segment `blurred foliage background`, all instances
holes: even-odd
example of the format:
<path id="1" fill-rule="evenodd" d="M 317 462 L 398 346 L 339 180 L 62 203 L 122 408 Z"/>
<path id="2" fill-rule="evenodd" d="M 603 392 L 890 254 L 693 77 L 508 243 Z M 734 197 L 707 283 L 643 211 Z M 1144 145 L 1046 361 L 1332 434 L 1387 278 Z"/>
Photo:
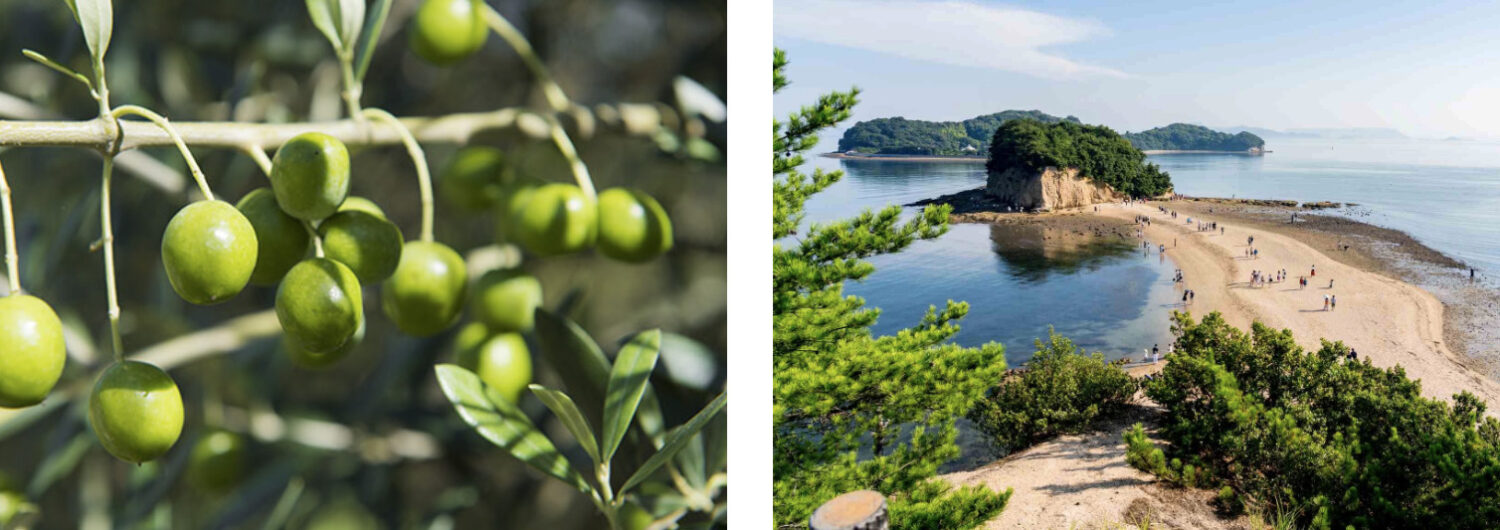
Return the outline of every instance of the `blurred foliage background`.
<path id="1" fill-rule="evenodd" d="M 201 340 L 211 352 L 169 369 L 182 390 L 189 417 L 182 438 L 166 457 L 138 468 L 113 459 L 99 447 L 87 425 L 81 394 L 110 356 L 102 257 L 89 246 L 98 239 L 99 155 L 75 148 L 10 148 L 0 154 L 14 193 L 23 286 L 55 307 L 67 327 L 69 364 L 51 398 L 31 410 L 0 411 L 0 487 L 23 495 L 39 511 L 38 528 L 258 528 L 282 521 L 295 528 L 597 528 L 605 524 L 585 496 L 534 472 L 470 431 L 438 389 L 432 364 L 449 361 L 455 330 L 424 340 L 402 335 L 382 316 L 377 287 L 366 286 L 367 338 L 348 359 L 320 372 L 292 366 L 276 333 L 197 335 L 176 345 L 191 353 Z M 669 426 L 681 423 L 724 388 L 726 262 L 724 124 L 709 122 L 696 149 L 670 134 L 647 138 L 603 131 L 576 141 L 599 189 L 626 184 L 656 196 L 674 220 L 676 248 L 645 265 L 627 265 L 589 253 L 523 263 L 544 284 L 546 307 L 576 319 L 612 356 L 621 341 L 641 330 L 658 327 L 669 333 L 654 380 Z M 146 105 L 176 121 L 300 122 L 341 119 L 338 65 L 326 41 L 309 23 L 304 0 L 205 2 L 182 0 L 115 0 L 114 36 L 107 61 L 113 103 Z M 726 89 L 725 8 L 723 0 L 488 0 L 529 38 L 569 96 L 580 104 L 635 102 L 675 105 L 674 78 L 689 77 L 722 99 Z M 175 296 L 160 265 L 161 234 L 172 214 L 193 199 L 184 164 L 174 149 L 149 149 L 133 169 L 116 173 L 113 205 L 124 339 L 127 354 L 273 308 L 274 288 L 252 286 L 228 303 L 202 308 Z M 541 96 L 517 55 L 496 37 L 474 56 L 443 69 L 421 61 L 407 46 L 407 24 L 420 2 L 395 0 L 365 83 L 363 103 L 402 116 L 436 115 L 519 106 L 541 109 Z M 90 119 L 98 109 L 83 87 L 21 57 L 29 47 L 86 73 L 89 65 L 83 39 L 62 0 L 0 0 L 0 119 Z M 355 150 L 351 194 L 374 199 L 410 240 L 417 237 L 420 212 L 415 174 L 404 150 L 399 145 Z M 570 183 L 572 177 L 552 144 L 487 133 L 473 142 L 503 148 L 517 174 Z M 268 181 L 241 152 L 196 148 L 194 152 L 218 195 L 231 202 Z M 466 254 L 495 246 L 493 216 L 462 211 L 443 200 L 438 188 L 437 239 Z M 217 489 L 187 468 L 196 439 L 215 429 L 241 433 L 249 445 L 245 460 L 211 466 L 229 478 Z M 572 439 L 532 395 L 521 405 L 555 441 Z M 531 338 L 538 383 L 558 388 L 557 367 L 546 365 Z M 460 145 L 424 145 L 436 173 Z M 723 414 L 705 434 L 708 451 L 723 451 Z M 559 447 L 577 462 L 587 461 L 575 445 Z"/>

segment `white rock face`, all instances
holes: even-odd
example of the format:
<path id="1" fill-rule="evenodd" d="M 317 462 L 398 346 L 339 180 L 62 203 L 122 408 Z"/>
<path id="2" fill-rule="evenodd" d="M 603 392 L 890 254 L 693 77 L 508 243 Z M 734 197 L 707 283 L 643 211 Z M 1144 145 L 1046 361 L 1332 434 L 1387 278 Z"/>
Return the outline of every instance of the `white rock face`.
<path id="1" fill-rule="evenodd" d="M 1038 173 L 1018 167 L 1013 167 L 999 173 L 989 172 L 986 189 L 988 194 L 1003 204 L 1026 210 L 1046 211 L 1087 206 L 1095 204 L 1119 201 L 1125 197 L 1107 185 L 1099 184 L 1081 176 L 1078 168 L 1064 168 L 1049 167 Z"/>

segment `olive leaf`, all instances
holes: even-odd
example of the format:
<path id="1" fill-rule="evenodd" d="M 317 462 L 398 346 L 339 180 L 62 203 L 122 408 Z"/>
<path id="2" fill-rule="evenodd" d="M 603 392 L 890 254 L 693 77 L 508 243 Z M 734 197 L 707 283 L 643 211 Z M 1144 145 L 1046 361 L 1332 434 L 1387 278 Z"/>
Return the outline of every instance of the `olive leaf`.
<path id="1" fill-rule="evenodd" d="M 72 69 L 53 60 L 38 52 L 28 49 L 23 49 L 22 53 L 25 57 L 54 70 L 64 75 L 79 81 L 85 85 L 92 92 L 94 87 L 88 77 Z"/>
<path id="2" fill-rule="evenodd" d="M 721 393 L 711 402 L 687 422 L 676 427 L 668 433 L 663 447 L 636 470 L 618 491 L 622 495 L 634 486 L 642 482 L 685 447 L 691 438 L 700 432 L 725 406 L 727 397 L 726 393 Z"/>
<path id="3" fill-rule="evenodd" d="M 546 436 L 535 427 L 525 414 L 485 384 L 473 372 L 453 364 L 440 364 L 435 368 L 441 388 L 463 420 L 482 436 L 539 471 L 574 486 L 584 493 L 589 493 L 591 489 Z"/>
<path id="4" fill-rule="evenodd" d="M 542 357 L 561 378 L 569 395 L 574 397 L 584 416 L 592 425 L 601 430 L 605 390 L 610 367 L 609 362 L 596 343 L 577 324 L 566 318 L 538 308 L 535 315 L 535 328 L 541 348 Z"/>
<path id="5" fill-rule="evenodd" d="M 50 452 L 39 465 L 26 489 L 28 496 L 34 498 L 40 497 L 44 493 L 57 481 L 71 473 L 78 465 L 82 458 L 93 445 L 93 438 L 87 429 L 82 429 L 72 436 L 66 444 L 59 450 Z"/>
<path id="6" fill-rule="evenodd" d="M 112 5 L 111 0 L 68 0 L 67 3 L 82 31 L 94 65 L 101 65 L 111 39 L 112 31 Z M 96 77 L 100 73 L 96 71 Z"/>
<path id="7" fill-rule="evenodd" d="M 706 431 L 690 437 L 688 441 L 673 459 L 674 464 L 691 487 L 696 490 L 702 490 L 706 484 L 708 475 L 705 470 L 705 445 Z"/>
<path id="8" fill-rule="evenodd" d="M 724 102 L 711 91 L 692 79 L 682 76 L 677 76 L 672 83 L 679 108 L 688 116 L 701 116 L 709 121 L 722 122 L 727 118 L 727 108 Z"/>
<path id="9" fill-rule="evenodd" d="M 343 21 L 339 4 L 342 0 L 306 0 L 309 15 L 314 25 L 328 40 L 336 50 L 342 51 L 345 47 L 343 43 L 342 34 L 336 24 L 336 20 Z"/>
<path id="10" fill-rule="evenodd" d="M 355 70 L 354 74 L 357 81 L 362 81 L 367 71 L 379 39 L 392 2 L 388 0 L 374 0 L 373 8 L 368 13 L 356 47 Z"/>
<path id="11" fill-rule="evenodd" d="M 610 461 L 634 419 L 643 394 L 659 357 L 661 334 L 660 330 L 650 330 L 637 335 L 621 349 L 614 362 L 608 383 L 604 413 L 604 425 L 601 450 L 604 461 Z"/>
<path id="12" fill-rule="evenodd" d="M 562 392 L 539 385 L 532 384 L 528 387 L 561 421 L 596 464 L 602 463 L 595 436 L 572 399 Z"/>
<path id="13" fill-rule="evenodd" d="M 340 35 L 343 46 L 339 48 L 343 56 L 352 57 L 355 45 L 359 41 L 361 30 L 365 16 L 365 0 L 339 0 Z"/>

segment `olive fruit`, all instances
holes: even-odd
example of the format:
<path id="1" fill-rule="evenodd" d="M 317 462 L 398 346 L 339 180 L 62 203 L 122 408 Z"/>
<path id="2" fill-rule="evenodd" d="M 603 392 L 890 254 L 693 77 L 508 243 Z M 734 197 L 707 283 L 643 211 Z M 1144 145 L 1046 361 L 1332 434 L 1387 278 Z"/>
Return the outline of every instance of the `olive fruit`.
<path id="1" fill-rule="evenodd" d="M 530 192 L 523 206 L 511 214 L 512 229 L 519 243 L 531 252 L 540 256 L 552 256 L 580 251 L 593 244 L 595 239 L 597 208 L 576 185 L 553 183 L 541 186 Z"/>
<path id="2" fill-rule="evenodd" d="M 536 278 L 517 269 L 491 270 L 481 276 L 476 285 L 472 303 L 474 311 L 473 317 L 495 331 L 512 331 L 523 332 L 532 330 L 534 319 L 534 311 L 542 304 L 542 286 Z"/>
<path id="3" fill-rule="evenodd" d="M 348 196 L 338 209 L 339 212 L 350 211 L 364 211 L 380 218 L 385 219 L 386 215 L 382 208 L 369 199 L 363 197 L 353 196 Z"/>
<path id="4" fill-rule="evenodd" d="M 140 464 L 158 458 L 174 445 L 182 430 L 184 418 L 183 403 L 177 386 L 169 375 L 154 365 L 136 361 L 125 361 L 112 364 L 98 378 L 91 392 L 88 417 L 91 426 L 104 448 L 119 459 Z"/>
<path id="5" fill-rule="evenodd" d="M 532 193 L 538 188 L 546 184 L 545 181 L 532 177 L 518 177 L 501 186 L 495 205 L 496 237 L 501 242 L 517 242 L 519 231 L 515 229 L 515 225 L 512 219 L 528 202 Z"/>
<path id="6" fill-rule="evenodd" d="M 257 243 L 256 261 L 249 282 L 258 285 L 275 285 L 291 267 L 306 257 L 312 248 L 312 242 L 303 224 L 280 209 L 271 188 L 262 187 L 253 190 L 240 199 L 235 207 L 243 214 L 253 227 Z"/>
<path id="7" fill-rule="evenodd" d="M 425 241 L 414 241 L 405 244 L 396 271 L 382 286 L 382 306 L 385 314 L 402 332 L 416 336 L 430 336 L 447 328 L 455 321 L 464 303 L 467 274 L 465 262 L 454 250 L 440 243 Z"/>
<path id="8" fill-rule="evenodd" d="M 0 353 L 0 407 L 16 408 L 34 405 L 43 401 L 59 379 L 66 360 L 66 353 L 61 324 L 58 317 L 46 302 L 31 295 L 14 294 L 0 299 Z"/>
<path id="9" fill-rule="evenodd" d="M 598 249 L 604 255 L 617 260 L 634 263 L 647 261 L 669 250 L 673 243 L 671 222 L 661 205 L 651 196 L 636 190 L 621 188 L 612 188 L 600 193 L 598 199 Z"/>
<path id="10" fill-rule="evenodd" d="M 512 403 L 517 403 L 532 380 L 533 375 L 531 358 L 526 344 L 520 333 L 502 332 L 490 336 L 477 346 L 456 351 L 455 364 L 476 373 L 484 383 L 495 389 L 503 397 Z"/>
<path id="11" fill-rule="evenodd" d="M 294 344 L 284 337 L 283 345 L 294 364 L 306 369 L 318 369 L 325 368 L 334 364 L 346 357 L 363 341 L 366 333 L 366 320 L 361 318 L 359 325 L 353 337 L 340 346 L 331 351 L 324 353 L 311 352 Z"/>
<path id="12" fill-rule="evenodd" d="M 627 530 L 644 530 L 649 527 L 655 522 L 655 518 L 651 514 L 634 502 L 626 502 L 618 512 L 622 527 Z"/>
<path id="13" fill-rule="evenodd" d="M 362 285 L 371 285 L 387 279 L 394 271 L 399 261 L 404 241 L 400 230 L 392 223 L 386 219 L 361 210 L 340 211 L 321 223 L 317 230 L 321 238 L 326 256 L 347 266 L 353 271 Z"/>
<path id="14" fill-rule="evenodd" d="M 196 487 L 212 491 L 223 491 L 239 482 L 246 469 L 247 443 L 241 435 L 223 430 L 212 430 L 200 436 L 194 444 L 189 459 L 187 473 L 190 482 Z"/>
<path id="15" fill-rule="evenodd" d="M 30 503 L 24 495 L 16 491 L 6 490 L 0 490 L 0 528 L 10 528 L 10 524 L 15 521 L 16 517 L 23 512 L 35 512 L 35 506 Z"/>
<path id="16" fill-rule="evenodd" d="M 194 304 L 207 305 L 224 302 L 239 293 L 249 281 L 258 261 L 258 241 L 254 227 L 242 213 L 229 203 L 217 200 L 196 201 L 184 207 L 175 214 L 166 227 L 161 247 L 162 261 L 170 284 L 181 297 Z"/>
<path id="17" fill-rule="evenodd" d="M 309 132 L 293 137 L 279 148 L 274 158 L 270 178 L 278 204 L 289 216 L 308 221 L 323 219 L 335 213 L 348 194 L 350 169 L 349 155 L 344 143 L 324 133 Z"/>
<path id="18" fill-rule="evenodd" d="M 482 146 L 471 146 L 460 149 L 438 177 L 438 189 L 446 200 L 457 207 L 471 211 L 481 211 L 489 208 L 499 199 L 503 182 L 505 160 L 503 152 L 495 148 Z"/>
<path id="19" fill-rule="evenodd" d="M 489 30 L 483 19 L 481 2 L 477 0 L 425 0 L 413 19 L 414 26 L 410 33 L 410 44 L 414 52 L 428 61 L 439 66 L 450 64 L 466 57 L 482 47 L 489 35 Z"/>
<path id="20" fill-rule="evenodd" d="M 276 314 L 288 341 L 294 346 L 313 353 L 328 353 L 344 345 L 354 337 L 363 318 L 362 296 L 358 279 L 348 267 L 336 261 L 325 258 L 312 258 L 299 263 L 288 272 L 277 292 L 275 304 Z"/>

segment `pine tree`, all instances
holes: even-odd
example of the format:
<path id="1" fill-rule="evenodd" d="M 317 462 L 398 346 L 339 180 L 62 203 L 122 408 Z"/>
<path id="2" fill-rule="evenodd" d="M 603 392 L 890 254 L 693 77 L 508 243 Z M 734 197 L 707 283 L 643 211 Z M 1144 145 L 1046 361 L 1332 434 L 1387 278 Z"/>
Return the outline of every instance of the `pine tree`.
<path id="1" fill-rule="evenodd" d="M 889 336 L 873 336 L 869 329 L 880 315 L 878 309 L 864 307 L 863 299 L 841 293 L 844 281 L 866 279 L 875 269 L 864 257 L 901 251 L 916 240 L 936 238 L 946 232 L 951 206 L 930 206 L 913 218 L 903 221 L 900 206 L 889 206 L 877 212 L 866 211 L 853 218 L 801 228 L 806 200 L 839 180 L 843 172 L 815 170 L 810 177 L 796 170 L 805 162 L 803 154 L 818 144 L 816 133 L 849 118 L 859 90 L 822 95 L 816 103 L 791 114 L 786 122 L 773 122 L 773 191 L 774 195 L 773 310 L 775 518 L 778 526 L 802 526 L 817 505 L 847 490 L 875 489 L 890 497 L 893 528 L 938 525 L 944 528 L 971 528 L 999 513 L 1010 495 L 978 487 L 956 489 L 932 479 L 940 465 L 958 456 L 955 422 L 1000 381 L 1005 369 L 1003 349 L 998 343 L 967 349 L 947 342 L 959 329 L 955 323 L 968 312 L 968 304 L 949 300 L 941 311 L 933 306 L 916 326 Z M 786 86 L 784 51 L 774 51 L 773 92 Z"/>

